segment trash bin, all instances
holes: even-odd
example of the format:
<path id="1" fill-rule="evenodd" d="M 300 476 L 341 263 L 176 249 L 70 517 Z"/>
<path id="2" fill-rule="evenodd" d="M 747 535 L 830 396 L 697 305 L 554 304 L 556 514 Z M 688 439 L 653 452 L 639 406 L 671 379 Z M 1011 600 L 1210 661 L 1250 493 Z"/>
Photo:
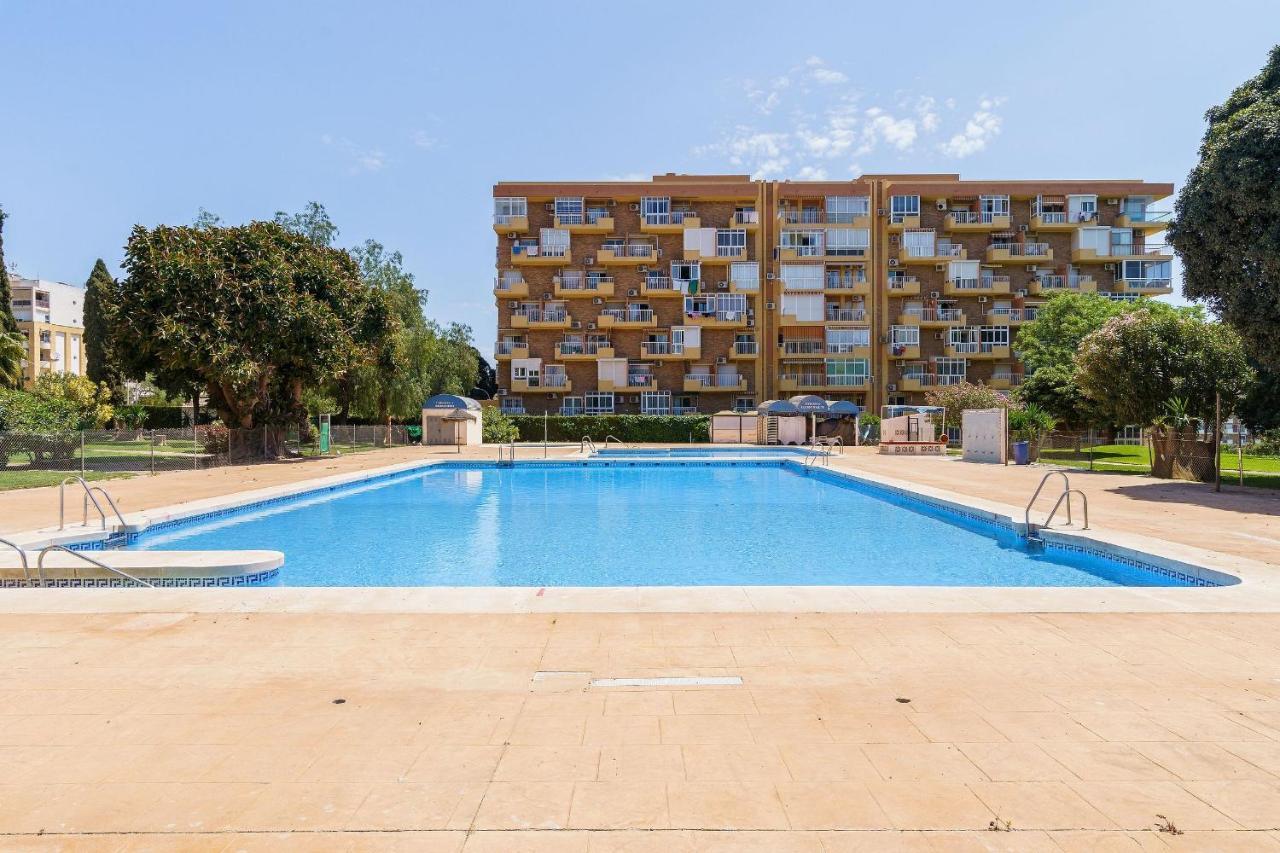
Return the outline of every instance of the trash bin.
<path id="1" fill-rule="evenodd" d="M 1029 465 L 1029 441 L 1018 441 L 1013 444 L 1014 465 Z"/>

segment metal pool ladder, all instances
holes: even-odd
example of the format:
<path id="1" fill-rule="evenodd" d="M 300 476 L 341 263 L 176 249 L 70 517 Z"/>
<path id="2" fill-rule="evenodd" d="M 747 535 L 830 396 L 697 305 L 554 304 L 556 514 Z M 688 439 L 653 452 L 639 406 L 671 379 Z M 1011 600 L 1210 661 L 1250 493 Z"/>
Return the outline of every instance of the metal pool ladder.
<path id="1" fill-rule="evenodd" d="M 516 444 L 513 440 L 507 444 L 498 444 L 498 465 L 501 467 L 509 467 L 514 465 Z M 506 459 L 504 462 L 504 449 L 507 450 Z"/>
<path id="2" fill-rule="evenodd" d="M 21 563 L 24 575 L 24 580 L 30 583 L 30 568 L 27 556 L 26 551 L 15 543 L 6 539 L 0 538 L 0 545 L 8 546 L 13 549 L 18 553 Z"/>
<path id="3" fill-rule="evenodd" d="M 1087 497 L 1081 490 L 1072 488 L 1067 473 L 1058 469 L 1046 473 L 1024 509 L 1024 525 L 1028 541 L 1043 542 L 1037 534 L 1038 530 L 1047 529 L 1065 500 L 1067 525 L 1073 524 L 1071 498 L 1073 494 L 1078 495 L 1082 502 L 1083 516 L 1083 529 L 1089 529 L 1088 508 Z M 1056 475 L 1062 477 L 1063 489 L 1042 525 L 1033 526 L 1030 519 L 1030 512 L 1035 502 L 1050 478 Z"/>
<path id="4" fill-rule="evenodd" d="M 607 435 L 605 439 L 605 444 L 607 448 L 610 441 L 617 443 L 620 447 L 625 449 L 627 447 L 626 443 L 619 439 L 611 435 Z"/>
<path id="5" fill-rule="evenodd" d="M 116 504 L 105 488 L 98 486 L 91 487 L 81 476 L 71 476 L 64 479 L 60 484 L 59 503 L 60 517 L 59 529 L 65 529 L 65 490 L 68 483 L 76 482 L 80 484 L 84 490 L 83 525 L 88 526 L 88 508 L 91 501 L 99 515 L 103 531 L 107 529 L 107 516 L 94 493 L 103 496 L 117 518 L 122 529 L 127 525 Z"/>
<path id="6" fill-rule="evenodd" d="M 585 454 L 588 448 L 591 450 L 592 455 L 596 455 L 598 452 L 596 445 L 590 436 L 583 436 L 580 442 L 580 452 Z"/>
<path id="7" fill-rule="evenodd" d="M 52 551 L 61 551 L 72 555 L 110 573 L 117 575 L 144 587 L 154 588 L 154 585 L 124 571 L 101 562 L 84 554 L 61 545 L 48 545 L 39 552 L 37 562 L 37 574 L 40 588 L 46 586 L 46 579 L 43 564 L 48 553 Z"/>

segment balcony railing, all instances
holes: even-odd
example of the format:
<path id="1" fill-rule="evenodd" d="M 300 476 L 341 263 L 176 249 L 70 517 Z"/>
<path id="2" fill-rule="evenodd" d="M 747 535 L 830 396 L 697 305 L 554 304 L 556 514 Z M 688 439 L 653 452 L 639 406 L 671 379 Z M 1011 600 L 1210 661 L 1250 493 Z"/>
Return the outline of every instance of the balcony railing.
<path id="1" fill-rule="evenodd" d="M 495 352 L 499 355 L 512 355 L 516 349 L 526 348 L 528 345 L 526 341 L 506 340 L 499 340 L 495 346 Z"/>
<path id="2" fill-rule="evenodd" d="M 828 322 L 861 322 L 865 320 L 866 316 L 865 309 L 835 308 L 828 307 L 826 314 L 826 318 Z"/>
<path id="3" fill-rule="evenodd" d="M 514 311 L 512 316 L 521 316 L 526 318 L 528 322 L 564 322 L 568 317 L 567 311 L 563 309 L 543 309 L 525 308 Z"/>
<path id="4" fill-rule="evenodd" d="M 698 214 L 694 211 L 688 210 L 680 210 L 667 213 L 650 213 L 644 214 L 644 222 L 648 225 L 677 225 L 682 224 L 686 218 L 697 218 Z"/>
<path id="5" fill-rule="evenodd" d="M 723 246 L 717 245 L 716 250 L 716 256 L 723 258 L 746 258 L 746 246 Z"/>
<path id="6" fill-rule="evenodd" d="M 783 355 L 815 355 L 822 354 L 825 350 L 825 345 L 823 341 L 819 340 L 799 340 L 787 341 L 783 340 Z"/>
<path id="7" fill-rule="evenodd" d="M 591 355 L 597 355 L 600 349 L 610 349 L 613 345 L 608 341 L 593 341 L 583 342 L 565 341 L 557 344 L 557 350 L 560 356 Z"/>
<path id="8" fill-rule="evenodd" d="M 570 274 L 562 274 L 559 278 L 557 285 L 561 291 L 594 291 L 599 290 L 601 284 L 610 285 L 615 281 L 612 277 L 602 276 L 586 276 Z"/>
<path id="9" fill-rule="evenodd" d="M 1009 370 L 998 370 L 992 373 L 992 380 L 1007 383 L 1014 386 L 1021 384 L 1023 374 L 1013 372 Z"/>
<path id="10" fill-rule="evenodd" d="M 961 320 L 963 316 L 960 309 L 952 308 L 941 308 L 935 309 L 919 308 L 904 310 L 904 315 L 917 317 L 924 322 L 948 322 Z"/>
<path id="11" fill-rule="evenodd" d="M 829 290 L 853 290 L 867 283 L 865 276 L 858 278 L 847 276 L 829 275 L 826 279 L 825 284 L 825 288 Z"/>
<path id="12" fill-rule="evenodd" d="M 951 211 L 948 215 L 951 217 L 953 222 L 957 224 L 992 224 L 997 216 L 1008 219 L 1009 213 L 996 214 L 992 212 L 956 211 Z"/>
<path id="13" fill-rule="evenodd" d="M 606 308 L 600 313 L 604 316 L 611 316 L 615 321 L 622 322 L 648 322 L 652 321 L 654 317 L 654 313 L 652 309 L 618 309 Z"/>
<path id="14" fill-rule="evenodd" d="M 907 256 L 920 258 L 929 257 L 964 257 L 964 246 L 960 244 L 955 244 L 944 242 L 939 242 L 933 245 L 908 245 L 903 248 Z"/>
<path id="15" fill-rule="evenodd" d="M 494 224 L 500 226 L 507 226 L 514 222 L 527 220 L 527 214 L 494 214 L 493 219 Z"/>
<path id="16" fill-rule="evenodd" d="M 955 290 L 979 290 L 980 280 L 975 277 L 973 278 L 959 278 L 951 279 L 950 283 Z"/>
<path id="17" fill-rule="evenodd" d="M 611 251 L 615 257 L 640 258 L 645 258 L 653 256 L 655 252 L 655 246 L 651 243 L 614 243 L 601 246 L 602 250 Z"/>
<path id="18" fill-rule="evenodd" d="M 736 341 L 734 345 L 734 352 L 738 355 L 758 355 L 758 344 L 754 341 Z"/>
<path id="19" fill-rule="evenodd" d="M 644 387 L 654 383 L 654 374 L 645 372 L 647 373 L 629 373 L 627 377 L 627 383 L 628 387 Z"/>
<path id="20" fill-rule="evenodd" d="M 1172 254 L 1171 249 L 1166 245 L 1122 244 L 1112 243 L 1110 251 L 1111 256 L 1139 257 L 1146 256 L 1154 256 Z"/>
<path id="21" fill-rule="evenodd" d="M 525 255 L 531 257 L 564 257 L 568 254 L 569 246 L 565 245 L 542 245 L 536 242 L 514 243 L 511 248 L 513 255 Z"/>
<path id="22" fill-rule="evenodd" d="M 734 225 L 738 226 L 757 225 L 759 222 L 759 215 L 758 211 L 750 210 L 752 211 L 735 211 L 732 221 Z"/>
<path id="23" fill-rule="evenodd" d="M 829 354 L 852 354 L 870 347 L 870 342 L 869 338 L 861 342 L 827 342 L 825 351 Z"/>
<path id="24" fill-rule="evenodd" d="M 990 248 L 1007 251 L 1010 257 L 1048 257 L 1050 253 L 1050 247 L 1048 243 L 993 243 Z"/>
<path id="25" fill-rule="evenodd" d="M 805 371 L 797 372 L 783 372 L 780 377 L 783 382 L 793 382 L 799 386 L 816 387 L 850 388 L 863 387 L 868 384 L 869 376 L 860 374 L 856 375 L 833 375 L 822 372 Z"/>
<path id="26" fill-rule="evenodd" d="M 1040 275 L 1036 277 L 1036 281 L 1042 289 L 1047 290 L 1063 289 L 1067 287 L 1067 278 L 1063 275 Z M 1078 282 L 1073 282 L 1072 286 L 1078 289 Z"/>
<path id="27" fill-rule="evenodd" d="M 736 387 L 740 384 L 741 376 L 737 374 L 699 374 L 686 374 L 684 378 L 686 382 L 697 383 L 704 387 Z"/>
<path id="28" fill-rule="evenodd" d="M 919 283 L 919 279 L 915 276 L 893 276 L 888 279 L 888 287 L 889 291 L 910 289 L 914 287 L 918 289 Z"/>
<path id="29" fill-rule="evenodd" d="M 496 278 L 495 281 L 495 291 L 504 292 L 523 289 L 528 283 L 523 279 Z"/>
<path id="30" fill-rule="evenodd" d="M 1039 309 L 1030 308 L 996 307 L 990 310 L 990 314 L 997 317 L 1005 317 L 1012 321 L 1016 322 L 1026 320 L 1034 320 Z"/>
<path id="31" fill-rule="evenodd" d="M 663 276 L 647 276 L 644 282 L 644 288 L 648 291 L 652 292 L 657 291 L 674 291 L 678 290 L 677 284 L 684 284 L 687 289 L 687 283 L 675 281 L 669 277 Z"/>
<path id="32" fill-rule="evenodd" d="M 924 387 L 957 385 L 966 380 L 965 374 L 941 374 L 908 372 L 903 374 L 904 380 L 911 380 Z"/>
<path id="33" fill-rule="evenodd" d="M 1121 214 L 1126 217 L 1132 223 L 1167 223 L 1172 221 L 1173 215 L 1172 211 L 1142 210 L 1122 210 Z"/>
<path id="34" fill-rule="evenodd" d="M 646 341 L 641 343 L 641 349 L 642 355 L 651 357 L 656 356 L 670 355 L 674 353 L 672 341 Z"/>

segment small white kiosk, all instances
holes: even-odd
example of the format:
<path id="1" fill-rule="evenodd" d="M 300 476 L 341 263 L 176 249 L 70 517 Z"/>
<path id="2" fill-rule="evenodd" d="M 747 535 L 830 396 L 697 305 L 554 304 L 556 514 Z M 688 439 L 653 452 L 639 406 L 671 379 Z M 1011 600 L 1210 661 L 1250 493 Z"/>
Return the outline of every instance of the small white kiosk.
<path id="1" fill-rule="evenodd" d="M 483 440 L 482 410 L 479 402 L 470 398 L 447 394 L 438 394 L 424 402 L 422 412 L 423 443 L 427 445 L 448 445 L 459 446 L 480 445 Z"/>

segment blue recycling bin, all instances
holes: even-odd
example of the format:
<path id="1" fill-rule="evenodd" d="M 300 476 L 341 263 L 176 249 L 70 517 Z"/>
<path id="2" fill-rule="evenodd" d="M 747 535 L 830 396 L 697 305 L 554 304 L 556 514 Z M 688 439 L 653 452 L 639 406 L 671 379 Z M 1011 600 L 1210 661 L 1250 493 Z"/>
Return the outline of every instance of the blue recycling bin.
<path id="1" fill-rule="evenodd" d="M 1014 465 L 1029 465 L 1029 442 L 1025 441 L 1018 441 L 1013 444 Z"/>

